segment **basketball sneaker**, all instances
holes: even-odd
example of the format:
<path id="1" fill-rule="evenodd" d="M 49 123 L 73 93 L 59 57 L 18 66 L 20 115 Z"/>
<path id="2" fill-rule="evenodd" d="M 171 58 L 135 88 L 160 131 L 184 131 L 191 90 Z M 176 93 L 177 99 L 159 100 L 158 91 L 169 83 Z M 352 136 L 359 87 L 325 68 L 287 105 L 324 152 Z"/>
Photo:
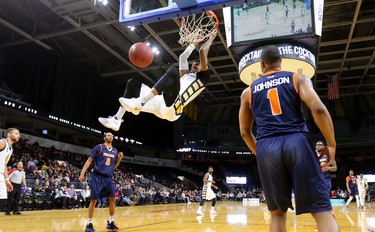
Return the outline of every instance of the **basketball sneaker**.
<path id="1" fill-rule="evenodd" d="M 210 212 L 210 214 L 219 214 L 213 209 L 211 209 Z"/>
<path id="2" fill-rule="evenodd" d="M 116 231 L 119 229 L 115 224 L 113 220 L 111 223 L 108 221 L 107 220 L 107 224 L 106 228 L 107 230 Z"/>
<path id="3" fill-rule="evenodd" d="M 101 124 L 107 128 L 109 128 L 115 131 L 118 131 L 123 121 L 122 119 L 117 119 L 116 117 L 108 116 L 110 117 L 106 118 L 99 117 L 98 120 Z"/>
<path id="4" fill-rule="evenodd" d="M 196 214 L 203 215 L 203 213 L 201 209 L 198 209 L 196 212 Z"/>
<path id="5" fill-rule="evenodd" d="M 200 225 L 202 222 L 203 216 L 201 215 L 199 216 L 197 216 L 196 219 Z"/>
<path id="6" fill-rule="evenodd" d="M 87 224 L 86 227 L 85 232 L 95 232 L 95 229 L 93 228 L 93 224 L 91 223 Z"/>
<path id="7" fill-rule="evenodd" d="M 134 115 L 138 115 L 139 114 L 141 109 L 142 109 L 142 105 L 138 98 L 134 98 L 128 99 L 130 98 L 125 98 L 121 97 L 120 99 L 119 97 L 119 101 L 122 107 L 128 111 L 134 114 Z"/>

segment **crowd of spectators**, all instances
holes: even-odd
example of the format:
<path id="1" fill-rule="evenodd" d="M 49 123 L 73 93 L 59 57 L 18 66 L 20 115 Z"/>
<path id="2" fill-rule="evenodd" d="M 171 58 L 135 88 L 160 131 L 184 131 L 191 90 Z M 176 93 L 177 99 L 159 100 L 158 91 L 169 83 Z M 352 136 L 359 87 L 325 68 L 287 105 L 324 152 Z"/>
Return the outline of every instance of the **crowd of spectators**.
<path id="1" fill-rule="evenodd" d="M 24 163 L 24 170 L 26 174 L 27 188 L 23 188 L 23 195 L 21 198 L 20 206 L 25 210 L 40 209 L 67 209 L 83 207 L 88 207 L 90 200 L 90 172 L 87 173 L 84 183 L 79 183 L 78 178 L 80 174 L 80 170 L 88 156 L 67 151 L 61 151 L 54 148 L 47 148 L 41 147 L 38 143 L 30 144 L 24 138 L 16 145 L 14 154 L 8 164 L 8 170 L 13 169 L 16 163 L 20 161 Z M 114 172 L 114 181 L 116 184 L 116 202 L 118 206 L 142 205 L 155 204 L 182 203 L 200 202 L 202 195 L 201 189 L 196 186 L 192 188 L 186 185 L 177 178 L 168 178 L 164 176 L 158 176 L 158 172 L 152 173 L 148 167 L 146 171 L 130 164 L 121 164 L 118 169 Z M 97 207 L 107 207 L 108 199 L 98 199 Z M 158 188 L 152 184 L 156 182 L 144 182 L 145 174 L 151 179 L 159 181 Z M 218 191 L 218 199 L 226 198 L 226 195 Z"/>
<path id="2" fill-rule="evenodd" d="M 331 195 L 330 193 L 331 199 L 344 199 L 346 202 L 350 196 L 345 188 L 345 190 L 344 190 L 339 187 L 336 188 L 338 189 L 335 189 L 331 190 Z M 366 192 L 366 196 L 365 201 L 368 202 L 374 202 L 375 200 L 375 189 L 372 185 Z"/>

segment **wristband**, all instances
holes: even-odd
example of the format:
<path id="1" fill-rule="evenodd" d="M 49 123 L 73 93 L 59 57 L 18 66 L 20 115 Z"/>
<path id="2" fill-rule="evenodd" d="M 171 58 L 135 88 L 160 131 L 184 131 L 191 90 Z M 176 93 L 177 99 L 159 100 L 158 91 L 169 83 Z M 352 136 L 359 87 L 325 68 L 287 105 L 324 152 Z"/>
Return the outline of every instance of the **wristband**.
<path id="1" fill-rule="evenodd" d="M 5 181 L 10 181 L 10 179 L 9 178 L 5 178 Z"/>

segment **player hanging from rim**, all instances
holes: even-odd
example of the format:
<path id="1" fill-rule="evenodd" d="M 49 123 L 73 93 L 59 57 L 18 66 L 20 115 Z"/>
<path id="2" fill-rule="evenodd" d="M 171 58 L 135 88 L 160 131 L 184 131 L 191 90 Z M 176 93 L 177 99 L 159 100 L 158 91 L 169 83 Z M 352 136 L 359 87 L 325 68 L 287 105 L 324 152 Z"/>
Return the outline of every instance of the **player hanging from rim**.
<path id="1" fill-rule="evenodd" d="M 167 71 L 152 88 L 142 83 L 135 79 L 128 80 L 123 97 L 119 99 L 121 105 L 115 115 L 107 118 L 100 117 L 98 120 L 102 125 L 115 131 L 119 130 L 125 112 L 130 112 L 137 115 L 142 112 L 152 113 L 160 118 L 175 122 L 181 115 L 184 107 L 197 97 L 205 88 L 209 80 L 208 60 L 207 56 L 210 48 L 217 35 L 217 31 L 214 31 L 209 37 L 207 41 L 203 43 L 199 50 L 199 60 L 194 61 L 189 72 L 188 62 L 188 58 L 195 49 L 199 42 L 191 43 L 179 57 L 179 73 L 175 67 L 170 67 Z"/>
<path id="2" fill-rule="evenodd" d="M 211 187 L 215 187 L 213 188 L 217 189 L 219 188 L 215 185 L 215 181 L 213 179 L 212 172 L 213 174 L 213 167 L 211 166 L 208 167 L 208 171 L 205 175 L 203 179 L 204 187 L 203 185 L 202 194 L 202 200 L 200 201 L 200 205 L 196 212 L 198 214 L 203 215 L 202 208 L 206 200 L 212 200 L 210 214 L 216 214 L 218 213 L 214 210 L 216 203 L 216 195 L 213 191 Z"/>

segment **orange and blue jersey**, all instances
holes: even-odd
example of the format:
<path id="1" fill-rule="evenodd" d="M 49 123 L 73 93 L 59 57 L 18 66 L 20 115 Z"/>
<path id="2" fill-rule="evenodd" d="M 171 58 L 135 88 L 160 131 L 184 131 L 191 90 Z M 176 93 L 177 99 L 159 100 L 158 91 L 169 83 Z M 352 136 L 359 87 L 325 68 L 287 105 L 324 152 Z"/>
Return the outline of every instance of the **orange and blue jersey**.
<path id="1" fill-rule="evenodd" d="M 100 174 L 106 176 L 112 176 L 113 174 L 114 169 L 116 161 L 117 161 L 118 153 L 117 149 L 113 147 L 112 148 L 108 148 L 103 144 L 99 144 L 94 147 L 94 148 L 91 154 L 90 155 L 91 158 L 94 158 L 93 163 L 94 161 L 93 167 L 94 165 L 94 173 Z"/>
<path id="2" fill-rule="evenodd" d="M 292 72 L 282 71 L 273 71 L 266 73 L 251 84 L 250 105 L 253 114 L 257 125 L 257 133 L 256 138 L 258 139 L 286 134 L 297 133 L 301 132 L 308 133 L 306 122 L 301 106 L 301 100 L 299 96 L 298 89 L 296 82 L 296 74 Z"/>

